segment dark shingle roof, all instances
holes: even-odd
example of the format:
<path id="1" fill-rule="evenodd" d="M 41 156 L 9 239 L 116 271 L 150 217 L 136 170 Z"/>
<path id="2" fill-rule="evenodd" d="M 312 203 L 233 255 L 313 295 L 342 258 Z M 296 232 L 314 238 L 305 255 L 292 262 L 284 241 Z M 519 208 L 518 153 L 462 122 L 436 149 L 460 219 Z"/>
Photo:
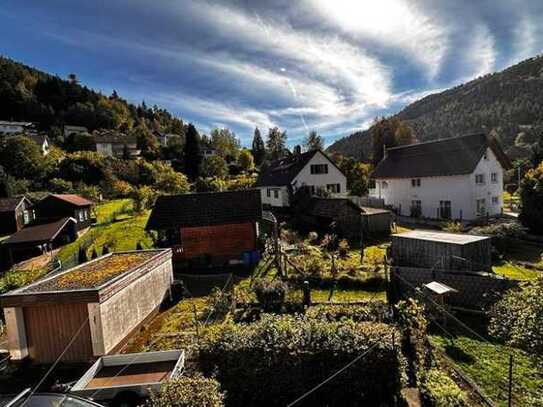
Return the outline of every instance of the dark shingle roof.
<path id="1" fill-rule="evenodd" d="M 299 154 L 295 154 L 272 162 L 267 170 L 260 173 L 256 185 L 259 186 L 279 186 L 288 185 L 313 157 L 319 150 L 314 150 Z"/>
<path id="2" fill-rule="evenodd" d="M 238 191 L 162 196 L 158 198 L 148 221 L 146 229 L 155 230 L 176 227 L 193 227 L 226 224 L 235 224 L 245 222 L 254 222 L 262 218 L 262 212 L 260 190 L 246 190 Z"/>
<path id="3" fill-rule="evenodd" d="M 470 135 L 422 143 L 388 149 L 385 158 L 378 164 L 372 174 L 372 178 L 402 178 L 459 175 L 472 173 L 488 147 L 490 147 L 505 170 L 511 167 L 507 157 L 496 140 L 483 134 Z"/>
<path id="4" fill-rule="evenodd" d="M 38 243 L 49 242 L 55 238 L 60 231 L 64 228 L 67 223 L 71 222 L 75 223 L 74 218 L 67 217 L 55 222 L 28 227 L 24 228 L 12 235 L 2 243 L 5 244 Z"/>
<path id="5" fill-rule="evenodd" d="M 10 212 L 14 211 L 19 204 L 23 199 L 26 199 L 24 197 L 21 197 L 17 198 L 4 198 L 0 199 L 0 212 Z"/>
<path id="6" fill-rule="evenodd" d="M 315 216 L 332 219 L 336 217 L 340 211 L 346 207 L 352 208 L 358 212 L 362 212 L 361 208 L 350 200 L 345 198 L 312 198 L 309 204 L 307 209 L 307 213 L 313 216 Z"/>

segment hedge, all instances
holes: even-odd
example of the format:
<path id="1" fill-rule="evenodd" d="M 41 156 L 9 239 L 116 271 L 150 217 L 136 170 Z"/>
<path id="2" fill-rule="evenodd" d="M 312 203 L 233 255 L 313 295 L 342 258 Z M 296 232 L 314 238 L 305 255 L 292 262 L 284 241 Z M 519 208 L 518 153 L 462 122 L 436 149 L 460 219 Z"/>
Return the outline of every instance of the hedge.
<path id="1" fill-rule="evenodd" d="M 422 386 L 422 392 L 423 396 L 431 406 L 440 407 L 460 407 L 467 406 L 467 397 L 465 392 L 445 373 L 435 368 L 428 371 L 427 377 Z"/>
<path id="2" fill-rule="evenodd" d="M 384 322 L 389 318 L 388 305 L 382 301 L 368 301 L 367 303 L 358 305 L 338 304 L 328 305 L 330 304 L 313 306 L 308 309 L 305 315 L 309 318 L 331 322 L 336 321 L 340 321 L 344 319 L 349 319 L 355 322 L 363 322 L 367 321 L 372 322 Z"/>
<path id="3" fill-rule="evenodd" d="M 199 376 L 182 376 L 179 378 L 165 383 L 161 387 L 159 393 L 152 393 L 150 399 L 146 406 L 153 407 L 223 407 L 224 394 L 220 390 L 220 385 L 216 380 Z"/>
<path id="4" fill-rule="evenodd" d="M 401 377 L 401 358 L 398 347 L 392 344 L 393 327 L 380 323 L 357 323 L 347 320 L 336 322 L 321 321 L 301 316 L 277 316 L 266 314 L 258 321 L 251 324 L 239 324 L 229 323 L 209 328 L 199 344 L 199 364 L 205 376 L 215 374 L 226 395 L 226 406 L 258 405 L 284 406 L 293 401 L 359 356 L 375 343 L 379 344 L 360 360 L 308 397 L 301 405 L 334 405 L 349 406 L 372 405 L 391 405 L 399 393 Z"/>

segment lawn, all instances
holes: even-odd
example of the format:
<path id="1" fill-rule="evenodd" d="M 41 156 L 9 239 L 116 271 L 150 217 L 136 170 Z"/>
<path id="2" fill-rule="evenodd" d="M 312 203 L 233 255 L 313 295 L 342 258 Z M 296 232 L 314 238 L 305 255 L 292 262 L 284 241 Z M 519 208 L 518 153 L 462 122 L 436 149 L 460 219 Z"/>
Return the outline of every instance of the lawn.
<path id="1" fill-rule="evenodd" d="M 336 303 L 348 303 L 368 301 L 386 301 L 386 295 L 385 291 L 354 290 L 346 289 L 337 289 L 333 291 L 331 302 Z M 327 302 L 329 299 L 331 290 L 317 289 L 311 289 L 311 296 L 312 302 Z"/>
<path id="2" fill-rule="evenodd" d="M 531 280 L 536 278 L 543 273 L 542 272 L 524 267 L 520 265 L 509 262 L 505 262 L 502 264 L 493 266 L 492 269 L 495 273 L 506 277 L 510 279 L 523 281 L 527 280 Z"/>
<path id="3" fill-rule="evenodd" d="M 144 229 L 150 212 L 134 215 L 120 212 L 125 210 L 130 203 L 130 200 L 115 200 L 98 205 L 96 209 L 97 217 L 97 224 L 92 227 L 89 231 L 76 241 L 63 247 L 57 255 L 64 264 L 75 264 L 80 246 L 88 247 L 91 250 L 95 248 L 99 254 L 101 254 L 103 246 L 107 245 L 111 251 L 118 251 L 135 250 L 139 241 L 143 248 L 151 248 L 153 243 L 151 238 L 147 234 Z"/>
<path id="4" fill-rule="evenodd" d="M 513 406 L 529 406 L 542 405 L 536 403 L 533 398 L 543 396 L 543 375 L 537 371 L 532 359 L 523 351 L 500 344 L 493 344 L 469 337 L 459 336 L 452 341 L 442 336 L 431 336 L 430 340 L 435 347 L 445 353 L 466 374 L 478 385 L 482 388 L 486 395 L 496 402 L 500 406 L 507 406 L 509 361 L 509 355 L 513 354 L 514 365 L 513 372 L 513 398 Z"/>

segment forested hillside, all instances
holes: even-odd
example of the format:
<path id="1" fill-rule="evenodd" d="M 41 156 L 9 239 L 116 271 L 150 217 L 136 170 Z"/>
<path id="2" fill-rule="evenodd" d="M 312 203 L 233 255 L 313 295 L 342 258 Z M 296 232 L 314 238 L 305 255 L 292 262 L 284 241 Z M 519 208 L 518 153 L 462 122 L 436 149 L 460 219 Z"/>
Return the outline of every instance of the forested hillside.
<path id="1" fill-rule="evenodd" d="M 97 129 L 116 129 L 125 131 L 136 125 L 139 119 L 144 119 L 150 127 L 158 130 L 180 134 L 183 129 L 183 122 L 173 116 L 165 110 L 157 107 L 149 108 L 143 103 L 138 106 L 128 103 L 115 92 L 110 96 L 105 96 L 79 84 L 75 75 L 65 79 L 50 75 L 16 62 L 4 57 L 0 57 L 0 120 L 30 121 L 39 123 L 40 129 L 50 131 L 65 124 L 71 124 L 85 126 L 91 131 Z"/>
<path id="2" fill-rule="evenodd" d="M 543 56 L 538 56 L 524 61 L 501 72 L 487 75 L 437 94 L 430 95 L 407 106 L 395 116 L 400 119 L 407 121 L 414 131 L 416 137 L 420 142 L 480 131 L 491 132 L 499 137 L 511 159 L 529 157 L 531 147 L 543 130 Z M 328 150 L 356 156 L 367 159 L 370 149 L 369 131 L 361 131 L 335 142 Z"/>

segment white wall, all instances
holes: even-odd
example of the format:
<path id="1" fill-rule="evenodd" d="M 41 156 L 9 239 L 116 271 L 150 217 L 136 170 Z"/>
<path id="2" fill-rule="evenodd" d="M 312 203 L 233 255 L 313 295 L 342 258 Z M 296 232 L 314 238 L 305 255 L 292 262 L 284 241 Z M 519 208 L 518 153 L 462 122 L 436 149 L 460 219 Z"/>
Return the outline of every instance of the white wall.
<path id="1" fill-rule="evenodd" d="M 467 220 L 478 218 L 475 200 L 485 198 L 487 211 L 490 216 L 497 215 L 501 213 L 503 203 L 502 199 L 503 187 L 503 169 L 490 148 L 487 151 L 487 159 L 482 158 L 472 174 L 464 175 L 437 177 L 427 177 L 421 178 L 421 187 L 412 187 L 411 178 L 380 179 L 376 180 L 376 188 L 370 190 L 370 196 L 384 199 L 386 205 L 391 205 L 398 209 L 401 205 L 401 215 L 410 216 L 411 200 L 420 200 L 422 207 L 422 216 L 430 218 L 438 218 L 439 201 L 451 201 L 451 215 L 453 219 L 461 218 Z M 485 180 L 484 185 L 477 185 L 475 181 L 476 174 L 484 174 Z M 491 183 L 491 176 L 493 172 L 497 173 L 497 183 Z M 498 197 L 498 203 L 493 205 L 492 196 Z M 388 184 L 388 188 L 383 188 L 383 182 Z"/>
<path id="2" fill-rule="evenodd" d="M 288 206 L 288 191 L 286 186 L 278 187 L 273 187 L 259 187 L 261 194 L 261 198 L 262 204 L 269 205 L 275 207 L 283 207 Z M 275 198 L 274 192 L 276 189 L 278 192 L 278 198 Z M 267 192 L 268 188 L 270 191 L 270 197 L 267 196 Z"/>
<path id="3" fill-rule="evenodd" d="M 336 197 L 343 197 L 347 196 L 347 183 L 346 178 L 341 171 L 338 170 L 335 165 L 331 163 L 329 159 L 320 152 L 318 152 L 299 173 L 293 180 L 292 184 L 296 189 L 304 185 L 308 186 L 323 187 L 326 191 L 326 184 L 340 184 L 340 193 L 332 195 Z M 317 164 L 328 164 L 328 174 L 311 174 L 310 170 L 311 166 Z"/>
<path id="4" fill-rule="evenodd" d="M 114 156 L 113 155 L 112 143 L 97 143 L 96 145 L 97 153 L 110 157 Z"/>

